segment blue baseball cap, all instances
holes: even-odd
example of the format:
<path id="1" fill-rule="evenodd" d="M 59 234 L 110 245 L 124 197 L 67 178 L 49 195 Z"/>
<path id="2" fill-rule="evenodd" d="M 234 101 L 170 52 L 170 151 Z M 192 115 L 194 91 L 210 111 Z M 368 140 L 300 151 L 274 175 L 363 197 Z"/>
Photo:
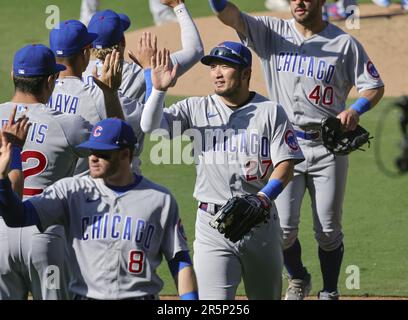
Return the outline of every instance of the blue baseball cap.
<path id="1" fill-rule="evenodd" d="M 129 28 L 131 23 L 129 17 L 124 14 L 118 14 L 111 10 L 104 10 L 98 12 L 94 14 L 90 21 L 88 25 L 88 31 L 94 33 L 98 35 L 97 39 L 93 41 L 93 47 L 99 49 L 107 48 L 117 44 L 122 40 L 124 36 L 124 32 Z"/>
<path id="2" fill-rule="evenodd" d="M 247 67 L 252 65 L 252 56 L 251 52 L 247 47 L 240 43 L 228 41 L 225 41 L 213 48 L 208 55 L 204 56 L 201 60 L 202 64 L 209 65 L 214 61 L 226 61 L 242 66 Z"/>
<path id="3" fill-rule="evenodd" d="M 95 33 L 89 33 L 85 25 L 79 21 L 75 20 L 68 20 L 62 22 L 55 28 L 50 32 L 49 39 L 51 49 L 57 57 L 66 57 L 74 55 L 80 51 L 84 47 L 91 44 L 99 36 Z"/>
<path id="4" fill-rule="evenodd" d="M 91 134 L 89 140 L 77 146 L 77 148 L 97 150 L 103 150 L 107 151 L 112 150 L 116 150 L 125 147 L 130 147 L 134 146 L 137 142 L 134 132 L 131 126 L 124 121 L 120 119 L 116 118 L 108 118 L 101 121 L 97 122 L 94 126 Z"/>
<path id="5" fill-rule="evenodd" d="M 24 47 L 17 51 L 14 57 L 13 64 L 13 70 L 14 76 L 32 77 L 39 76 L 46 76 L 50 75 L 55 74 L 66 69 L 65 65 L 57 64 L 55 56 L 51 49 L 41 44 L 32 44 Z"/>

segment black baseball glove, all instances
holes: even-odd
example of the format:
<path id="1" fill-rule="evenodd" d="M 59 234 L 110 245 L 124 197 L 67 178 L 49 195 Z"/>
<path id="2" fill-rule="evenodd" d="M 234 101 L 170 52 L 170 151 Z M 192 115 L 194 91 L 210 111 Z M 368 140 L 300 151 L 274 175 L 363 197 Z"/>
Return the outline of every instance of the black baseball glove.
<path id="1" fill-rule="evenodd" d="M 234 242 L 241 240 L 253 227 L 263 222 L 265 222 L 270 218 L 269 211 L 264 207 L 270 207 L 265 202 L 255 195 L 249 194 L 248 195 L 236 196 L 228 200 L 228 201 L 217 213 L 214 218 L 210 223 L 211 226 L 216 229 L 227 238 Z"/>
<path id="2" fill-rule="evenodd" d="M 326 148 L 334 154 L 342 155 L 346 155 L 356 150 L 360 150 L 365 151 L 361 147 L 367 142 L 369 147 L 371 138 L 369 132 L 359 125 L 358 125 L 356 129 L 352 131 L 342 131 L 340 119 L 331 117 L 322 121 L 322 126 L 321 130 L 323 143 Z"/>

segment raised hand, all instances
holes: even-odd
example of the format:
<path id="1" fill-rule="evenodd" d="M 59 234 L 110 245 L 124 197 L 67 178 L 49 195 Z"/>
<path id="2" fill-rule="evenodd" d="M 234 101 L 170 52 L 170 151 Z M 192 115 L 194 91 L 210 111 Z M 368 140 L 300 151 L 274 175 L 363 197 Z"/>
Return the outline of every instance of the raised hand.
<path id="1" fill-rule="evenodd" d="M 93 77 L 94 81 L 98 86 L 101 90 L 106 91 L 110 90 L 113 91 L 117 91 L 121 84 L 122 80 L 123 60 L 121 59 L 119 51 L 118 52 L 115 48 L 112 53 L 108 54 L 105 59 L 102 69 L 101 77 L 97 75 L 97 66 L 93 71 Z"/>
<path id="2" fill-rule="evenodd" d="M 3 124 L 2 128 L 2 132 L 5 136 L 6 140 L 13 145 L 23 148 L 31 123 L 29 123 L 29 118 L 24 114 L 16 121 L 14 120 L 16 114 L 17 106 L 14 106 L 11 112 L 7 123 Z"/>
<path id="3" fill-rule="evenodd" d="M 151 67 L 151 59 L 157 52 L 157 36 L 149 32 L 144 32 L 140 39 L 139 38 L 138 46 L 135 53 L 129 50 L 128 52 L 129 56 L 133 61 L 144 69 Z"/>
<path id="4" fill-rule="evenodd" d="M 171 67 L 172 64 L 170 58 L 170 51 L 164 48 L 164 49 L 157 52 L 156 55 L 151 58 L 151 68 L 152 84 L 156 90 L 165 91 L 171 86 L 175 84 L 177 69 L 178 65 Z"/>

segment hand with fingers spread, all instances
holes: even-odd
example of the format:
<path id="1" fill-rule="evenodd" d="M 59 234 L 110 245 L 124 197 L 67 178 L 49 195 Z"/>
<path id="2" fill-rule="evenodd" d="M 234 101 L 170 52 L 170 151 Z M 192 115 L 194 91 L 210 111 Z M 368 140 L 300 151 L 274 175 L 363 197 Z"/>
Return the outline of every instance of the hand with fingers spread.
<path id="1" fill-rule="evenodd" d="M 4 179 L 8 176 L 10 163 L 11 161 L 12 149 L 12 145 L 8 140 L 6 134 L 3 132 L 1 132 L 1 137 L 0 158 L 0 179 Z"/>
<path id="2" fill-rule="evenodd" d="M 151 59 L 157 52 L 157 36 L 149 32 L 144 32 L 142 36 L 140 37 L 137 48 L 135 53 L 129 50 L 128 52 L 129 56 L 132 60 L 134 62 L 140 66 L 144 69 L 151 67 Z"/>
<path id="3" fill-rule="evenodd" d="M 122 80 L 123 60 L 121 59 L 119 51 L 115 49 L 112 53 L 108 54 L 105 59 L 102 69 L 102 73 L 100 77 L 97 74 L 97 68 L 96 66 L 93 72 L 93 77 L 94 81 L 102 91 L 117 91 L 121 84 Z"/>
<path id="4" fill-rule="evenodd" d="M 17 108 L 15 105 L 10 115 L 7 123 L 2 126 L 2 131 L 6 138 L 11 144 L 20 148 L 23 148 L 31 123 L 28 122 L 29 118 L 25 114 L 16 121 L 14 120 L 15 118 Z"/>
<path id="5" fill-rule="evenodd" d="M 157 52 L 155 56 L 153 56 L 151 60 L 152 78 L 152 82 L 155 89 L 161 91 L 166 91 L 170 86 L 174 85 L 176 77 L 177 69 L 178 65 L 171 67 L 172 64 L 170 58 L 170 51 L 164 48 L 164 49 Z"/>

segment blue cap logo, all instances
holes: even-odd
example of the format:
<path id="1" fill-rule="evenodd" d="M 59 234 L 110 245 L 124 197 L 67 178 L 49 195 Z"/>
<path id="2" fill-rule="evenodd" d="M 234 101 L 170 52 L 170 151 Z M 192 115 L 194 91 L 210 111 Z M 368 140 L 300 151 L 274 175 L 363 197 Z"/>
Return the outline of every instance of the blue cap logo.
<path id="1" fill-rule="evenodd" d="M 124 121 L 120 119 L 114 118 L 109 118 L 101 121 L 95 124 L 93 128 L 92 133 L 89 140 L 77 146 L 79 148 L 85 149 L 100 150 L 116 150 L 125 147 L 129 147 L 134 146 L 137 142 L 134 132 L 131 126 Z"/>

